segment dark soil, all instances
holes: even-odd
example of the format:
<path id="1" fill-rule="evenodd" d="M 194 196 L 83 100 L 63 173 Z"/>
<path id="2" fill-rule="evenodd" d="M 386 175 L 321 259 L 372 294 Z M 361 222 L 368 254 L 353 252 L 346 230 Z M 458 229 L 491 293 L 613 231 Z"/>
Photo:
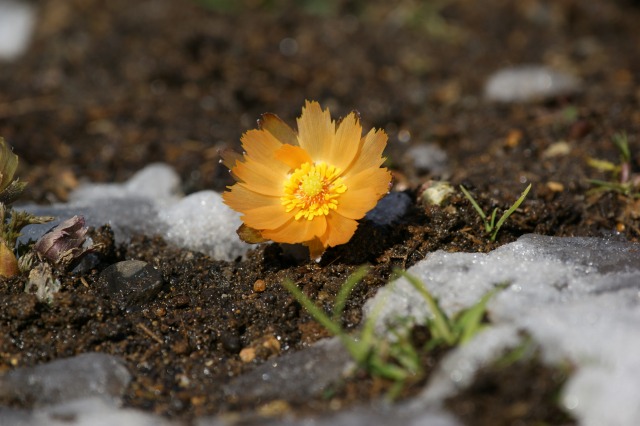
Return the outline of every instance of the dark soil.
<path id="1" fill-rule="evenodd" d="M 558 368 L 551 370 L 540 361 L 538 356 L 525 356 L 515 362 L 507 363 L 498 362 L 481 370 L 476 376 L 474 384 L 446 402 L 446 407 L 456 413 L 464 423 L 482 426 L 531 424 L 546 425 L 568 425 L 576 423 L 558 407 L 558 401 L 561 387 L 566 380 L 569 369 Z M 501 407 L 500 418 L 496 418 L 495 407 Z M 527 382 L 527 386 L 521 385 Z"/>
<path id="2" fill-rule="evenodd" d="M 232 181 L 217 157 L 219 148 L 238 147 L 240 137 L 263 112 L 275 112 L 293 125 L 306 98 L 319 101 L 337 117 L 357 108 L 365 128 L 384 127 L 390 138 L 387 153 L 397 191 L 404 191 L 417 201 L 420 186 L 429 179 L 444 179 L 467 186 L 485 210 L 508 208 L 529 182 L 534 185 L 527 199 L 501 230 L 495 243 L 490 243 L 469 201 L 456 194 L 445 207 L 414 205 L 399 224 L 379 228 L 364 220 L 351 243 L 328 250 L 321 262 L 294 262 L 276 245 L 262 246 L 240 261 L 223 262 L 170 246 L 154 236 L 140 236 L 122 247 L 108 246 L 98 267 L 82 275 L 60 274 L 62 288 L 50 305 L 37 303 L 34 296 L 23 292 L 26 277 L 5 280 L 0 289 L 0 372 L 89 351 L 99 351 L 120 355 L 135 377 L 126 395 L 126 404 L 170 417 L 186 419 L 230 410 L 252 410 L 253 406 L 229 406 L 220 385 L 285 351 L 296 350 L 328 335 L 279 284 L 288 277 L 328 311 L 343 280 L 362 263 L 373 267 L 350 299 L 343 318 L 346 329 L 354 329 L 360 321 L 362 304 L 387 282 L 394 267 L 407 268 L 435 250 L 486 252 L 529 232 L 559 236 L 605 236 L 640 241 L 640 202 L 635 197 L 612 192 L 591 193 L 588 178 L 614 179 L 588 166 L 589 157 L 619 163 L 620 154 L 612 142 L 614 134 L 627 133 L 635 172 L 639 171 L 640 133 L 640 7 L 632 1 L 531 0 L 526 2 L 453 0 L 422 7 L 420 2 L 352 1 L 319 2 L 247 1 L 226 13 L 194 2 L 161 0 L 143 1 L 52 0 L 35 2 L 41 10 L 38 29 L 26 56 L 0 67 L 0 133 L 21 157 L 20 178 L 31 183 L 24 199 L 44 203 L 64 200 L 79 181 L 123 181 L 150 162 L 163 161 L 174 166 L 183 179 L 185 194 L 204 189 L 222 190 Z M 498 424 L 511 423 L 513 384 L 528 388 L 531 378 L 541 378 L 535 393 L 522 389 L 519 410 L 548 414 L 554 399 L 539 397 L 558 391 L 557 372 L 533 363 L 499 374 L 490 370 L 491 398 L 483 391 L 465 393 L 468 400 L 450 406 L 466 419 L 471 406 Z M 546 64 L 580 76 L 584 90 L 574 95 L 514 105 L 491 104 L 482 99 L 483 83 L 492 72 L 511 64 Z M 104 267 L 124 259 L 142 259 L 160 268 L 166 285 L 156 299 L 136 310 L 124 310 L 100 291 L 96 278 Z M 383 394 L 389 384 L 360 374 L 333 395 L 336 405 L 311 400 L 308 407 L 288 407 L 303 412 L 359 403 Z M 409 146 L 433 142 L 448 153 L 450 171 L 437 176 L 418 170 L 405 153 Z M 255 348 L 255 359 L 246 363 L 238 356 L 242 348 Z M 551 156 L 549 148 L 564 140 L 567 151 Z M 542 415 L 517 424 L 550 420 Z M 94 231 L 108 242 L 109 230 Z"/>

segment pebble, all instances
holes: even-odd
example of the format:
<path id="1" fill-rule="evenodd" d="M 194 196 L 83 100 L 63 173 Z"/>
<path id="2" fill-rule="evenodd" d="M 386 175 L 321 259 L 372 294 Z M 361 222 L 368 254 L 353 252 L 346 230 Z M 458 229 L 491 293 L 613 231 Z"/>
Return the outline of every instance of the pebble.
<path id="1" fill-rule="evenodd" d="M 549 98 L 576 93 L 580 88 L 580 81 L 572 75 L 540 65 L 525 65 L 501 69 L 490 76 L 485 85 L 485 98 L 491 101 L 504 102 L 524 102 Z"/>
<path id="2" fill-rule="evenodd" d="M 426 206 L 433 205 L 440 206 L 456 191 L 450 183 L 442 181 L 435 181 L 431 180 L 424 183 L 420 188 L 418 198 L 421 205 Z"/>
<path id="3" fill-rule="evenodd" d="M 256 355 L 256 352 L 254 348 L 248 347 L 247 348 L 243 348 L 239 353 L 240 358 L 243 363 L 247 363 L 251 362 L 255 359 Z"/>
<path id="4" fill-rule="evenodd" d="M 220 341 L 222 345 L 225 350 L 231 353 L 236 354 L 240 352 L 242 348 L 242 343 L 238 335 L 231 331 L 227 331 L 220 334 Z"/>
<path id="5" fill-rule="evenodd" d="M 131 375 L 120 358 L 111 355 L 100 353 L 86 353 L 70 358 L 61 359 L 32 367 L 18 368 L 0 376 L 0 399 L 18 401 L 25 405 L 40 406 L 65 402 L 76 399 L 96 396 L 114 403 L 119 403 L 131 379 Z"/>
<path id="6" fill-rule="evenodd" d="M 264 292 L 266 289 L 266 283 L 264 280 L 260 279 L 259 279 L 254 282 L 253 289 L 254 292 Z"/>
<path id="7" fill-rule="evenodd" d="M 224 387 L 225 394 L 233 398 L 265 401 L 283 399 L 290 402 L 303 401 L 319 394 L 330 385 L 341 379 L 345 369 L 352 365 L 351 358 L 337 338 L 317 342 L 314 346 L 295 353 L 288 353 L 278 358 L 274 358 L 246 374 L 232 379 L 230 383 Z"/>
<path id="8" fill-rule="evenodd" d="M 13 60 L 26 51 L 35 25 L 37 9 L 31 3 L 20 1 L 8 0 L 0 1 L 0 60 Z"/>
<path id="9" fill-rule="evenodd" d="M 137 260 L 127 260 L 111 265 L 101 272 L 99 281 L 108 294 L 114 299 L 124 308 L 134 308 L 153 300 L 160 291 L 164 283 L 161 273 L 151 265 L 143 261 Z"/>
<path id="10" fill-rule="evenodd" d="M 407 212 L 413 201 L 407 194 L 400 192 L 394 192 L 390 193 L 380 200 L 374 209 L 367 213 L 366 218 L 371 221 L 376 225 L 380 226 L 389 225 L 400 220 Z"/>
<path id="11" fill-rule="evenodd" d="M 436 144 L 427 143 L 425 144 L 415 145 L 408 149 L 405 154 L 405 157 L 409 159 L 417 171 L 421 173 L 430 173 L 436 175 L 442 175 L 448 172 L 448 158 L 447 153 Z"/>

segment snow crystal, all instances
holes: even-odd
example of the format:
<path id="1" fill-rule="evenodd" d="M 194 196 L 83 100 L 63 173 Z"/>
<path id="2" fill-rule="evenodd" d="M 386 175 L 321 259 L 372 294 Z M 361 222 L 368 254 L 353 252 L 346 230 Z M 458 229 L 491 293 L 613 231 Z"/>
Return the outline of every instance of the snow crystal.
<path id="1" fill-rule="evenodd" d="M 187 197 L 170 207 L 160 212 L 159 217 L 166 227 L 164 239 L 179 246 L 206 253 L 217 259 L 231 260 L 245 253 L 249 245 L 239 240 L 235 231 L 241 224 L 238 214 L 225 205 L 220 194 L 212 191 L 201 191 Z"/>
<path id="2" fill-rule="evenodd" d="M 162 163 L 155 163 L 147 166 L 133 175 L 128 181 L 122 184 L 112 183 L 100 184 L 94 183 L 82 185 L 70 194 L 70 202 L 89 204 L 95 200 L 119 198 L 140 198 L 152 200 L 158 203 L 169 203 L 177 201 L 180 197 L 180 179 L 176 172 L 169 165 Z"/>
<path id="3" fill-rule="evenodd" d="M 156 415 L 147 413 L 137 409 L 118 407 L 100 398 L 94 397 L 86 397 L 68 402 L 39 408 L 32 410 L 25 410 L 6 407 L 0 407 L 0 416 L 2 424 L 24 426 L 109 426 L 113 425 L 124 426 L 178 426 L 179 423 L 168 420 Z"/>
<path id="4" fill-rule="evenodd" d="M 112 227 L 117 243 L 128 241 L 134 234 L 159 235 L 166 240 L 183 248 L 201 252 L 221 260 L 232 260 L 244 254 L 252 246 L 240 241 L 235 231 L 240 224 L 239 215 L 222 203 L 220 194 L 210 191 L 203 191 L 182 198 L 179 191 L 180 179 L 170 166 L 163 164 L 153 164 L 136 173 L 130 180 L 122 184 L 84 184 L 71 194 L 69 203 L 49 206 L 26 205 L 17 207 L 38 215 L 48 215 L 56 217 L 56 221 L 46 224 L 26 227 L 20 241 L 35 240 L 61 221 L 78 214 L 84 216 L 88 226 L 98 227 L 108 223 Z"/>
<path id="5" fill-rule="evenodd" d="M 503 282 L 510 286 L 497 294 L 489 303 L 489 314 L 494 326 L 454 352 L 446 359 L 421 397 L 422 403 L 433 402 L 453 393 L 461 385 L 468 384 L 477 368 L 495 358 L 506 348 L 516 345 L 518 331 L 525 331 L 541 345 L 546 361 L 550 363 L 569 361 L 578 368 L 564 389 L 562 403 L 584 425 L 619 425 L 640 424 L 640 383 L 636 380 L 640 372 L 640 334 L 636 331 L 640 320 L 640 245 L 631 243 L 594 238 L 565 238 L 527 235 L 488 254 L 454 253 L 436 252 L 410 269 L 440 301 L 444 310 L 451 314 L 471 305 L 489 290 Z M 367 306 L 369 313 L 375 308 L 379 328 L 401 316 L 410 315 L 422 323 L 430 313 L 421 297 L 405 279 L 401 278 L 381 290 Z"/>

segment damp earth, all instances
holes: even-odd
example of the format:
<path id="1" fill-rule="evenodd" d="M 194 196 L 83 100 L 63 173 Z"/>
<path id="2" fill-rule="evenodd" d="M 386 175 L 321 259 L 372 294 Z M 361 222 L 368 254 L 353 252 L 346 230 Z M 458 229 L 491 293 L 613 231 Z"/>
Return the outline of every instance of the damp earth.
<path id="1" fill-rule="evenodd" d="M 43 205 L 64 202 L 81 182 L 123 182 L 150 163 L 163 162 L 177 170 L 184 195 L 207 189 L 220 192 L 233 182 L 217 153 L 224 148 L 238 149 L 240 136 L 265 112 L 275 113 L 292 125 L 306 99 L 317 100 L 337 117 L 358 110 L 365 130 L 382 127 L 389 136 L 386 166 L 393 172 L 393 193 L 402 193 L 411 201 L 398 219 L 385 225 L 364 219 L 350 243 L 327 250 L 320 263 L 291 255 L 289 248 L 273 244 L 260 245 L 234 260 L 224 261 L 175 246 L 154 235 L 136 235 L 127 243 L 115 243 L 110 226 L 94 227 L 89 234 L 104 245 L 93 266 L 79 273 L 57 271 L 62 287 L 47 304 L 24 292 L 26 276 L 2 280 L 0 291 L 0 371 L 6 372 L 94 351 L 120 357 L 133 378 L 123 391 L 123 405 L 182 422 L 217 414 L 260 412 L 259 416 L 306 415 L 369 403 L 383 397 L 392 384 L 359 371 L 312 398 L 273 400 L 230 398 L 224 386 L 281 356 L 308 348 L 329 335 L 280 284 L 288 278 L 328 312 L 343 282 L 363 263 L 371 267 L 349 298 L 342 319 L 345 330 L 356 330 L 363 316 L 362 307 L 391 277 L 396 268 L 406 269 L 435 251 L 487 253 L 528 233 L 556 236 L 596 236 L 636 242 L 640 241 L 640 189 L 629 184 L 628 191 L 605 190 L 591 179 L 619 183 L 620 175 L 594 166 L 594 159 L 619 166 L 623 160 L 614 140 L 623 133 L 629 142 L 631 179 L 640 167 L 640 42 L 638 2 L 626 1 L 533 1 L 521 2 L 452 0 L 432 3 L 370 1 L 293 2 L 283 1 L 210 2 L 56 0 L 32 2 L 39 15 L 28 51 L 0 68 L 0 132 L 21 159 L 18 177 L 30 183 L 23 200 Z M 474 424 L 575 424 L 554 400 L 568 373 L 547 366 L 534 356 L 529 361 L 481 370 L 474 385 L 445 404 L 449 411 Z M 573 76 L 569 85 L 496 100 L 485 90 L 492 74 L 515 65 L 534 65 Z M 105 282 L 110 266 L 135 259 L 157 270 L 157 286 L 143 295 L 117 294 Z M 457 187 L 463 184 L 486 211 L 508 209 L 530 182 L 533 189 L 491 242 L 477 213 Z M 432 181 L 448 181 L 456 191 L 444 204 L 426 204 L 423 194 Z M 31 401 L 0 396 L 2 406 L 31 408 Z M 429 371 L 446 354 L 438 352 L 420 358 Z M 404 388 L 399 400 L 413 396 L 425 381 Z M 424 342 L 426 330 L 415 329 L 412 338 Z"/>

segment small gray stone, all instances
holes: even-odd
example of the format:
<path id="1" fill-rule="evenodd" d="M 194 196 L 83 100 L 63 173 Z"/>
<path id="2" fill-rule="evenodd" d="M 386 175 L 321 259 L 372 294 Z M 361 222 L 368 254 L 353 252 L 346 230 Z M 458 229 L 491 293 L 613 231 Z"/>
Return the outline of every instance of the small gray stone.
<path id="1" fill-rule="evenodd" d="M 32 33 L 36 25 L 38 12 L 35 5 L 27 2 L 11 0 L 0 1 L 0 61 L 10 61 L 16 59 L 27 50 Z"/>
<path id="2" fill-rule="evenodd" d="M 380 200 L 374 209 L 367 213 L 366 218 L 379 226 L 389 225 L 400 220 L 406 213 L 412 203 L 412 199 L 407 194 L 400 192 L 393 192 L 390 193 Z"/>
<path id="3" fill-rule="evenodd" d="M 163 279 L 161 273 L 151 265 L 143 261 L 135 260 L 129 260 L 116 263 L 108 267 L 102 271 L 99 278 L 99 282 L 112 298 L 116 300 L 123 308 L 133 308 L 151 301 L 161 290 L 163 283 Z"/>
<path id="4" fill-rule="evenodd" d="M 508 102 L 525 102 L 534 100 L 545 99 L 577 92 L 581 86 L 579 80 L 574 76 L 542 66 L 531 65 L 506 68 L 491 75 L 485 85 L 485 96 L 489 101 Z"/>
<path id="5" fill-rule="evenodd" d="M 147 413 L 137 409 L 119 407 L 101 398 L 89 397 L 59 404 L 42 407 L 32 410 L 28 410 L 5 407 L 0 407 L 0 425 L 23 426 L 90 426 L 107 425 L 130 426 L 178 426 L 183 424 L 165 419 L 157 415 Z"/>
<path id="6" fill-rule="evenodd" d="M 418 172 L 424 173 L 428 172 L 440 176 L 448 172 L 448 157 L 446 152 L 436 144 L 427 143 L 425 144 L 415 145 L 409 148 L 405 155 L 413 164 L 415 168 Z"/>
<path id="7" fill-rule="evenodd" d="M 228 396 L 242 400 L 260 400 L 265 401 L 279 399 L 295 402 L 303 402 L 309 398 L 315 396 L 342 377 L 345 367 L 350 365 L 351 358 L 337 337 L 329 340 L 322 341 L 311 347 L 301 351 L 285 355 L 269 361 L 250 372 L 234 379 L 223 389 Z"/>
<path id="8" fill-rule="evenodd" d="M 32 367 L 26 367 L 17 369 L 0 376 L 0 396 L 3 400 L 18 401 L 27 406 L 40 406 L 54 404 L 92 396 L 99 397 L 114 403 L 121 403 L 121 398 L 131 379 L 131 375 L 120 358 L 111 355 L 100 353 L 86 353 L 71 358 L 61 359 Z"/>

